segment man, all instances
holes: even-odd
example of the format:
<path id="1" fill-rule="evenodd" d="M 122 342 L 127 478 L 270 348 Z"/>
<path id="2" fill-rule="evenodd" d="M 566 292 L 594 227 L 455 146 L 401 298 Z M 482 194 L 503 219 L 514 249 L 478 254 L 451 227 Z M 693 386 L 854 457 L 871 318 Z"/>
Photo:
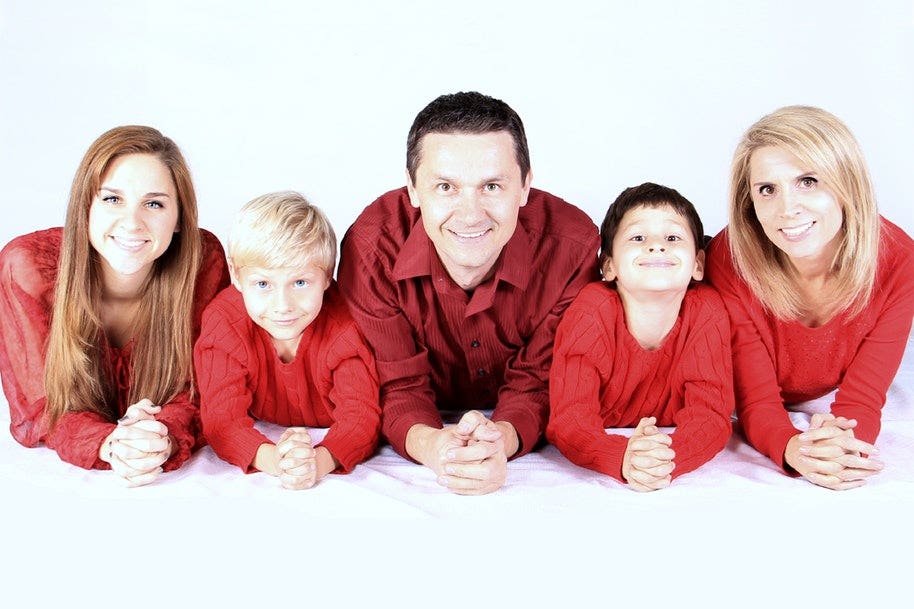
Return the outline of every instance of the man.
<path id="1" fill-rule="evenodd" d="M 596 256 L 600 244 L 595 224 L 582 211 L 556 197 L 530 187 L 532 177 L 525 133 L 519 117 L 505 102 L 474 92 L 440 96 L 417 115 L 407 139 L 407 186 L 382 196 L 365 209 L 343 238 L 338 280 L 357 322 L 375 352 L 381 386 L 382 432 L 397 452 L 434 470 L 438 483 L 459 494 L 483 494 L 500 488 L 506 480 L 507 460 L 532 451 L 548 420 L 548 378 L 555 330 L 563 311 L 585 284 L 598 278 Z M 457 424 L 444 426 L 441 411 L 464 412 Z M 480 410 L 494 409 L 490 420 Z"/>

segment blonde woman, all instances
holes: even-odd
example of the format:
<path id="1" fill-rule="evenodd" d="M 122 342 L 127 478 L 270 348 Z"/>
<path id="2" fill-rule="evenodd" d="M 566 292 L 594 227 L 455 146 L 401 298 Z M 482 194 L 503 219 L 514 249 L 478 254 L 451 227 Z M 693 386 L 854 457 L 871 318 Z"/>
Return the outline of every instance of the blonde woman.
<path id="1" fill-rule="evenodd" d="M 199 418 L 193 391 L 192 346 L 199 329 L 203 307 L 229 282 L 224 253 L 216 237 L 198 228 L 196 200 L 188 167 L 175 143 L 151 127 L 125 126 L 106 131 L 88 149 L 73 179 L 65 225 L 17 237 L 0 252 L 0 371 L 10 409 L 12 437 L 28 448 L 43 443 L 56 451 L 63 460 L 87 469 L 111 469 L 132 486 L 153 482 L 160 472 L 178 468 L 200 443 Z"/>
<path id="2" fill-rule="evenodd" d="M 752 125 L 738 144 L 732 164 L 729 225 L 709 244 L 707 276 L 720 292 L 731 316 L 737 414 L 748 441 L 793 475 L 800 475 L 817 485 L 839 490 L 857 487 L 882 469 L 875 445 L 886 393 L 900 364 L 914 315 L 914 242 L 904 231 L 879 215 L 867 168 L 857 142 L 842 121 L 822 109 L 804 106 L 781 107 Z M 814 414 L 804 433 L 793 426 L 784 405 L 819 397 L 837 389 L 829 413 Z"/>

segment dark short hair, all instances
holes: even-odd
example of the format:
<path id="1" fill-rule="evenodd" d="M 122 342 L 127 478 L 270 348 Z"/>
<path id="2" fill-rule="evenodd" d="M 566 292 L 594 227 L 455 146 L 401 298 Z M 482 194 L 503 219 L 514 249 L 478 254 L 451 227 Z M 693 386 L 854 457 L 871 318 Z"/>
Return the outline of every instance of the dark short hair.
<path id="1" fill-rule="evenodd" d="M 688 222 L 695 241 L 696 252 L 703 248 L 704 233 L 702 222 L 698 213 L 693 204 L 676 190 L 668 187 L 649 182 L 637 186 L 625 188 L 610 206 L 601 225 L 601 241 L 600 264 L 601 270 L 611 257 L 613 240 L 623 218 L 628 211 L 640 207 L 654 207 L 669 206 L 685 218 Z"/>
<path id="2" fill-rule="evenodd" d="M 420 159 L 422 138 L 429 133 L 464 133 L 479 134 L 502 131 L 506 131 L 512 136 L 516 159 L 521 171 L 521 179 L 525 181 L 530 169 L 529 149 L 522 121 L 516 112 L 504 102 L 477 92 L 460 92 L 440 96 L 427 105 L 416 117 L 408 133 L 406 163 L 411 182 L 415 183 L 415 178 Z"/>

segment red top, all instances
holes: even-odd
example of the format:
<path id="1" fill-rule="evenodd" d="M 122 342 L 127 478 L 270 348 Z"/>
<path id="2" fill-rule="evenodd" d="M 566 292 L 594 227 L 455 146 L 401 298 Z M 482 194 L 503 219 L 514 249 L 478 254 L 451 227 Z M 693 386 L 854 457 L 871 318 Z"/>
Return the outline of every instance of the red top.
<path id="1" fill-rule="evenodd" d="M 731 431 L 730 419 L 734 408 L 732 369 L 729 345 L 730 330 L 726 310 L 714 288 L 700 284 L 687 290 L 676 323 L 657 350 L 645 350 L 630 333 L 625 323 L 624 309 L 617 291 L 607 283 L 599 282 L 586 286 L 565 313 L 557 331 L 550 380 L 551 413 L 546 433 L 549 440 L 573 463 L 610 475 L 623 483 L 622 464 L 629 437 L 605 433 L 605 428 L 636 427 L 642 417 L 655 416 L 659 426 L 674 426 L 672 448 L 675 452 L 673 478 L 693 470 L 708 461 L 725 446 Z"/>
<path id="2" fill-rule="evenodd" d="M 346 473 L 373 453 L 378 440 L 380 423 L 377 374 L 373 356 L 357 328 L 335 284 L 331 283 L 325 294 L 320 314 L 304 330 L 294 359 L 287 364 L 280 360 L 269 334 L 249 318 L 241 293 L 234 286 L 223 290 L 212 302 L 204 313 L 201 335 L 195 347 L 195 361 L 201 396 L 201 417 L 206 440 L 220 457 L 248 472 L 255 471 L 253 464 L 259 445 L 273 443 L 254 427 L 254 420 L 259 419 L 285 426 L 315 426 L 329 429 L 321 443 L 340 464 L 341 472 Z"/>
<path id="3" fill-rule="evenodd" d="M 531 451 L 544 429 L 548 412 L 548 376 L 554 335 L 560 316 L 583 285 L 597 278 L 596 253 L 600 244 L 596 227 L 586 214 L 561 199 L 531 188 L 526 206 L 520 208 L 518 226 L 495 264 L 493 276 L 468 294 L 450 278 L 421 223 L 419 210 L 411 206 L 406 187 L 385 194 L 365 209 L 343 238 L 338 278 L 353 315 L 374 350 L 381 384 L 382 430 L 396 451 L 405 456 L 406 433 L 416 423 L 442 428 L 441 410 L 494 409 L 493 420 L 511 422 L 521 443 L 518 455 Z"/>
<path id="4" fill-rule="evenodd" d="M 822 327 L 810 328 L 798 322 L 781 320 L 766 312 L 760 302 L 737 275 L 729 249 L 726 228 L 709 245 L 706 273 L 710 282 L 717 287 L 730 314 L 738 417 L 750 444 L 784 467 L 783 455 L 789 439 L 798 432 L 791 423 L 783 404 L 811 400 L 838 389 L 830 410 L 834 415 L 857 419 L 854 436 L 872 444 L 880 432 L 880 415 L 887 391 L 901 362 L 914 314 L 914 241 L 902 230 L 883 218 L 881 226 L 879 257 L 875 287 L 871 300 L 864 310 L 854 318 L 840 312 Z"/>
<path id="5" fill-rule="evenodd" d="M 46 399 L 44 383 L 45 356 L 51 320 L 54 285 L 56 280 L 63 229 L 58 227 L 15 237 L 0 254 L 0 373 L 11 416 L 10 432 L 18 442 L 31 448 L 42 442 L 56 450 L 62 460 L 87 469 L 110 469 L 110 465 L 98 458 L 98 448 L 116 425 L 95 412 L 66 412 L 59 419 L 53 431 L 49 435 L 45 416 Z M 155 418 L 166 426 L 179 445 L 163 467 L 167 471 L 179 467 L 201 443 L 197 407 L 186 390 L 165 405 Z M 193 332 L 197 336 L 203 309 L 216 293 L 228 284 L 228 273 L 222 246 L 214 235 L 202 229 L 202 262 L 195 289 Z M 107 344 L 106 353 L 117 394 L 117 410 L 121 415 L 126 411 L 131 379 L 131 341 L 122 350 Z"/>

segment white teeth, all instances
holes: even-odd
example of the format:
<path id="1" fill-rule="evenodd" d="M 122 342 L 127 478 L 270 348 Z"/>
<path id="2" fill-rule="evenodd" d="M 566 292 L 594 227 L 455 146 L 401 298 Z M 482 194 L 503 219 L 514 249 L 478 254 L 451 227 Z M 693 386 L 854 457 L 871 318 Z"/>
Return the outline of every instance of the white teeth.
<path id="1" fill-rule="evenodd" d="M 483 231 L 476 233 L 464 233 L 454 232 L 458 237 L 465 238 L 469 239 L 476 238 L 483 236 L 487 231 L 483 230 Z"/>
<path id="2" fill-rule="evenodd" d="M 788 237 L 796 237 L 800 235 L 806 231 L 812 226 L 813 222 L 811 221 L 807 223 L 797 227 L 786 228 L 786 227 L 779 229 Z"/>

